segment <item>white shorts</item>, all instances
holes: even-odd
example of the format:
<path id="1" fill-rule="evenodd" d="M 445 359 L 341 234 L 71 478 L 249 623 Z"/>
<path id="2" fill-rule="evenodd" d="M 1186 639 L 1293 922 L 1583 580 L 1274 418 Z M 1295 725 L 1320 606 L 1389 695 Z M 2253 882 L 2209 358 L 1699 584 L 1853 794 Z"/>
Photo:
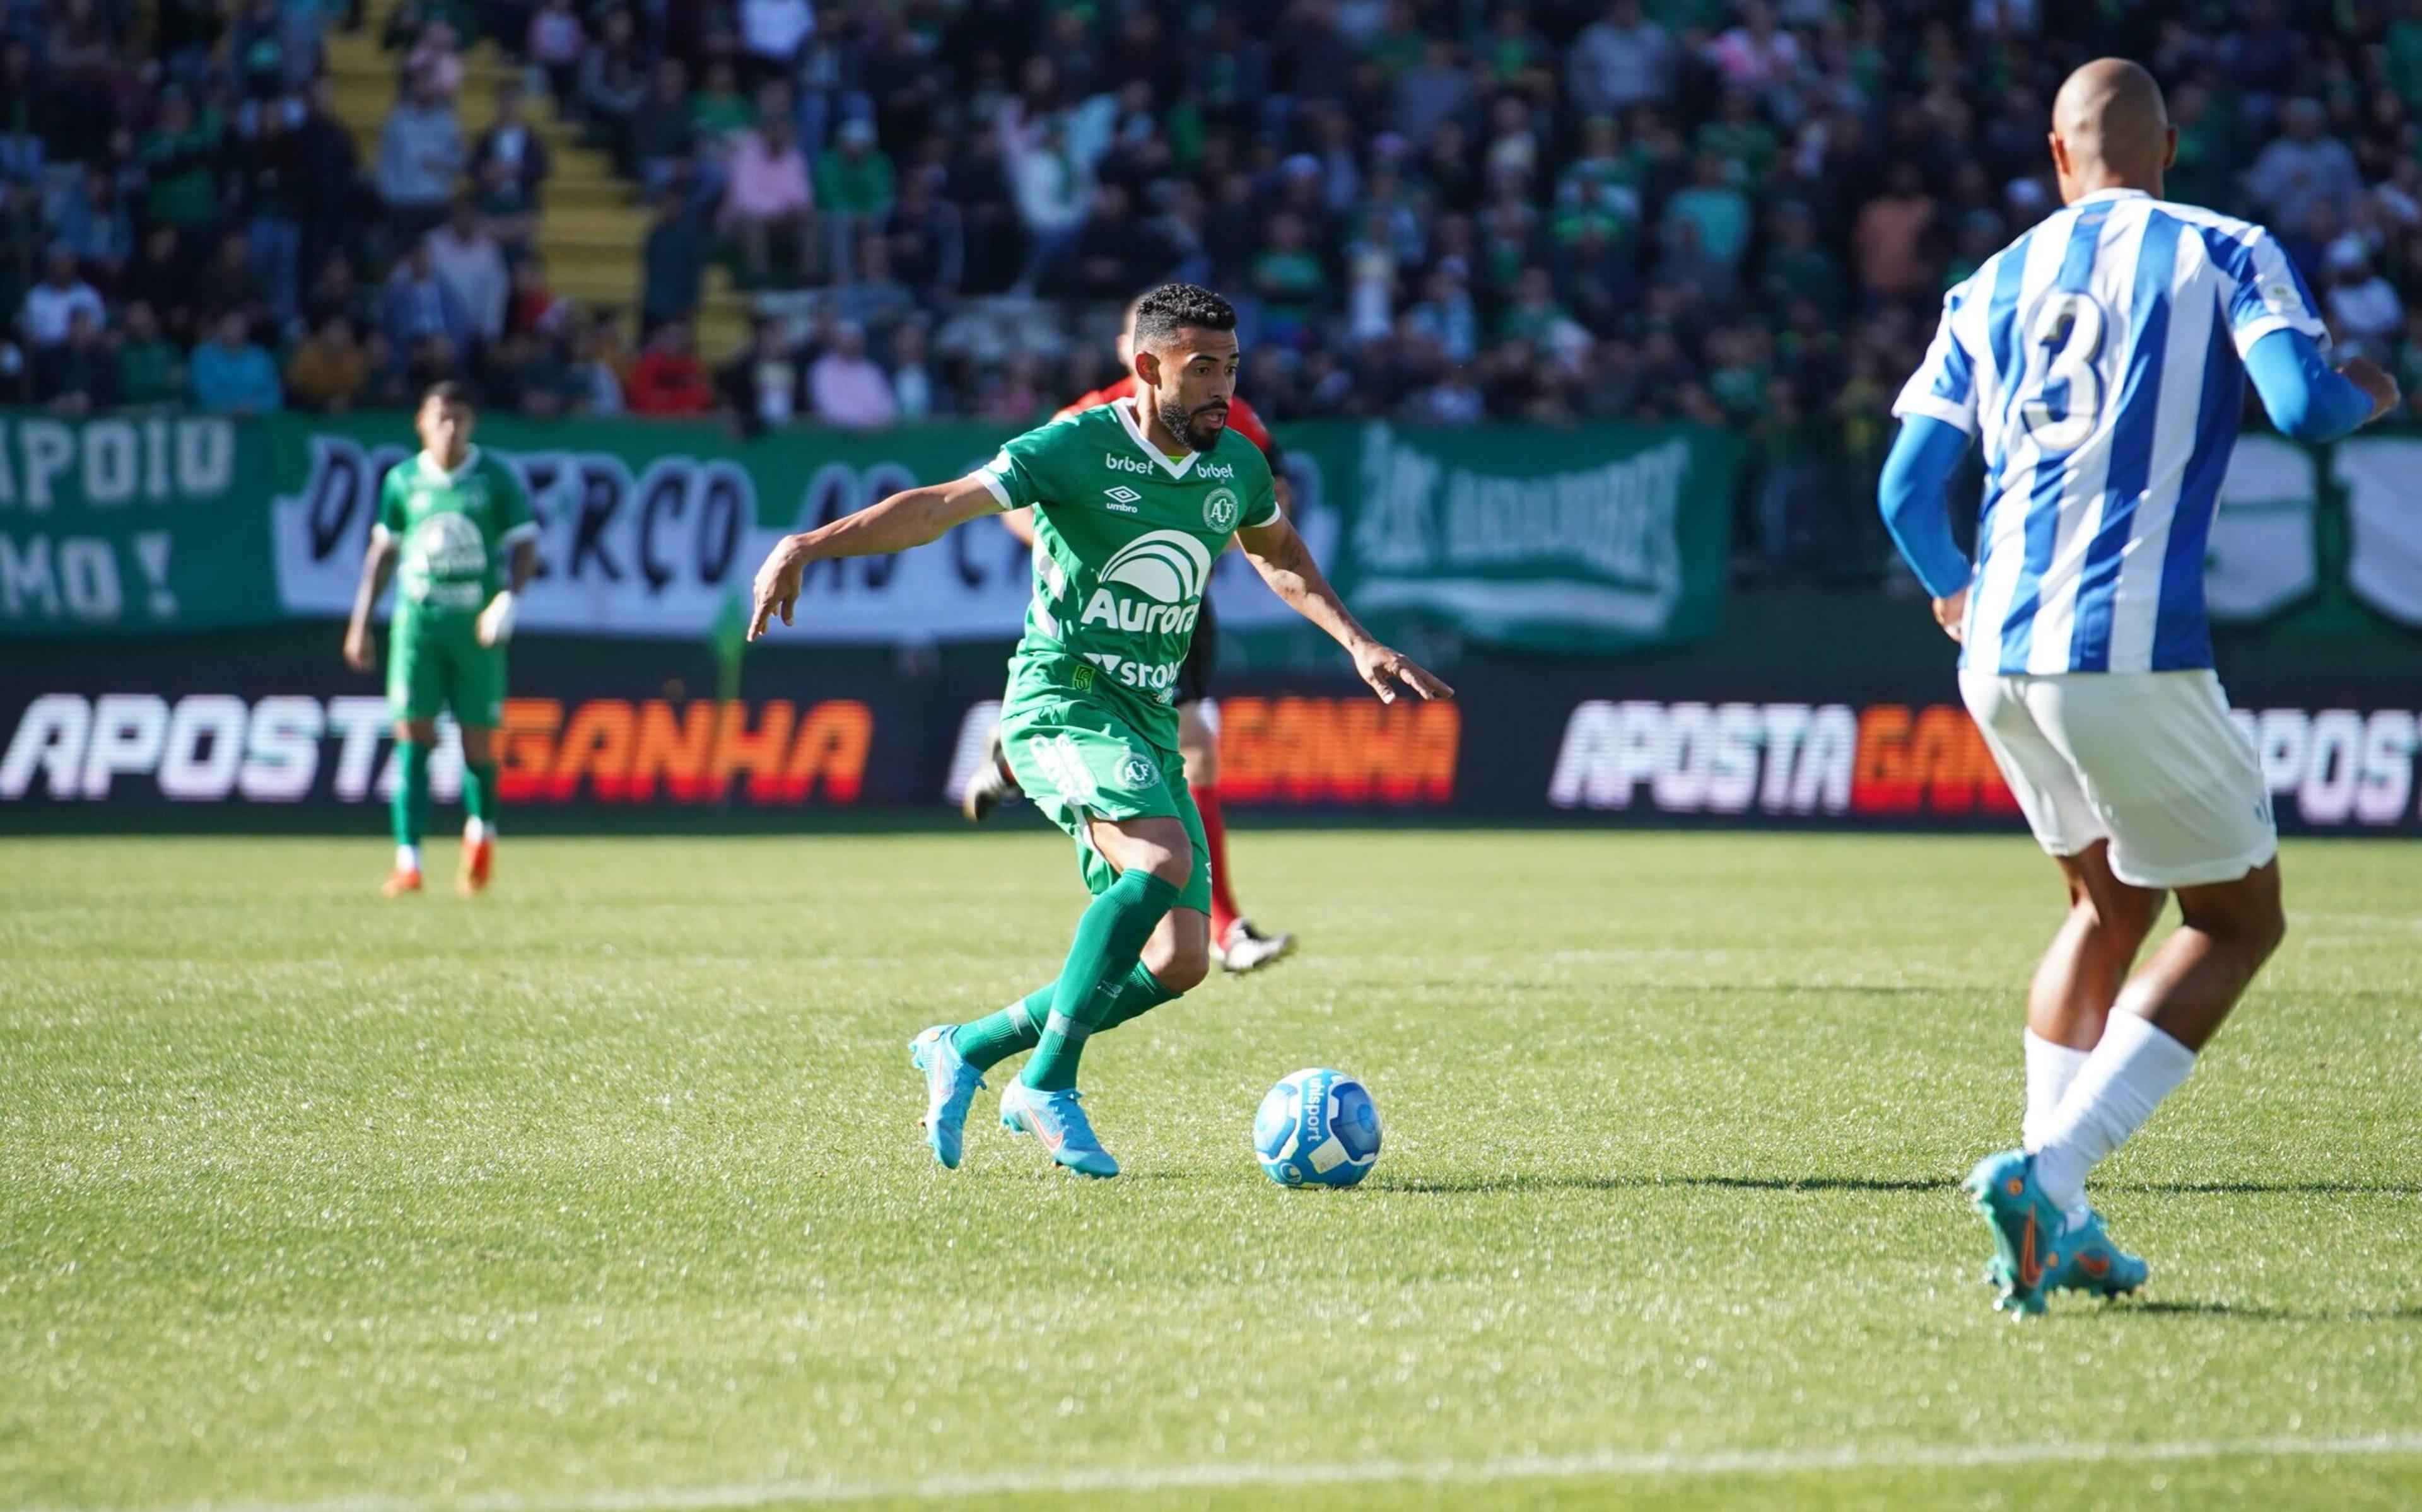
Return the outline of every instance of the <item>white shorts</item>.
<path id="1" fill-rule="evenodd" d="M 2175 888 L 2231 881 L 2268 863 L 2277 852 L 2276 831 L 2257 753 L 2229 716 L 2227 702 L 2214 673 L 2196 671 L 2018 676 L 1962 670 L 1962 696 L 2038 842 L 2052 856 L 2069 856 L 2107 838 L 2111 869 L 2124 882 L 2146 888 Z"/>

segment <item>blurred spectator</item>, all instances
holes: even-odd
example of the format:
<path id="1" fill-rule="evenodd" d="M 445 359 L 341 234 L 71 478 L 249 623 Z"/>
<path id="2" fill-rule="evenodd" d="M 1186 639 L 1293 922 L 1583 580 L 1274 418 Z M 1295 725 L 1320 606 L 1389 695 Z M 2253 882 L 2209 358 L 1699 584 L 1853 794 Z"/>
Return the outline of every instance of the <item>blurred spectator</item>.
<path id="1" fill-rule="evenodd" d="M 853 429 L 871 429 L 891 425 L 898 417 L 898 405 L 888 377 L 866 354 L 865 330 L 853 321 L 841 321 L 837 328 L 832 345 L 810 366 L 809 377 L 810 398 L 816 417 L 827 424 Z"/>
<path id="2" fill-rule="evenodd" d="M 98 326 L 106 319 L 101 293 L 78 275 L 75 253 L 64 243 L 53 246 L 46 256 L 43 280 L 25 294 L 18 325 L 37 359 L 47 350 L 64 346 L 69 339 L 74 317 L 82 313 Z"/>
<path id="3" fill-rule="evenodd" d="M 470 202 L 481 231 L 498 246 L 510 266 L 533 255 L 538 221 L 537 210 L 506 163 L 491 159 L 481 169 Z"/>
<path id="4" fill-rule="evenodd" d="M 908 288 L 890 275 L 887 242 L 877 234 L 871 232 L 864 237 L 857 257 L 858 276 L 854 282 L 832 290 L 829 303 L 841 318 L 863 326 L 879 342 L 888 342 L 890 333 L 917 313 L 919 305 Z M 1130 290 L 1140 285 L 1122 286 Z"/>
<path id="5" fill-rule="evenodd" d="M 874 124 L 863 117 L 854 117 L 841 123 L 834 145 L 818 158 L 814 172 L 814 202 L 827 231 L 834 280 L 845 283 L 853 275 L 854 257 L 861 230 L 883 218 L 894 203 L 894 169 L 889 158 L 875 147 Z"/>
<path id="6" fill-rule="evenodd" d="M 1016 209 L 1028 233 L 1028 253 L 1012 292 L 1030 295 L 1073 256 L 1090 207 L 1093 186 L 1090 164 L 1070 142 L 1064 126 L 1057 117 L 1030 122 L 1014 101 L 1005 105 L 995 128 L 1014 190 Z"/>
<path id="7" fill-rule="evenodd" d="M 545 258 L 534 253 L 512 263 L 507 322 L 508 333 L 554 335 L 571 310 L 547 286 Z"/>
<path id="8" fill-rule="evenodd" d="M 1664 28 L 1646 17 L 1641 0 L 1613 0 L 1602 17 L 1582 30 L 1566 57 L 1566 86 L 1576 108 L 1586 117 L 1615 117 L 1636 106 L 1663 101 L 1674 86 L 1674 46 Z"/>
<path id="9" fill-rule="evenodd" d="M 249 236 L 242 229 L 230 229 L 221 234 L 215 257 L 202 270 L 196 282 L 195 299 L 197 315 L 205 326 L 215 326 L 223 317 L 231 314 L 242 317 L 248 328 L 265 319 L 268 312 L 268 288 L 255 267 Z"/>
<path id="10" fill-rule="evenodd" d="M 643 190 L 653 196 L 685 174 L 697 150 L 698 131 L 693 118 L 687 69 L 680 59 L 667 56 L 655 65 L 647 99 L 632 117 L 632 143 L 635 169 Z"/>
<path id="11" fill-rule="evenodd" d="M 2282 113 L 2287 133 L 2272 141 L 2256 158 L 2246 179 L 2246 191 L 2276 231 L 2302 231 L 2312 226 L 2317 212 L 2327 212 L 2333 224 L 2343 225 L 2351 214 L 2363 189 L 2352 153 L 2344 143 L 2325 133 L 2326 115 L 2318 100 L 2290 101 Z"/>
<path id="12" fill-rule="evenodd" d="M 462 311 L 473 343 L 493 341 L 503 334 L 511 283 L 502 250 L 482 226 L 474 205 L 467 197 L 455 200 L 446 224 L 425 238 L 431 271 Z"/>
<path id="13" fill-rule="evenodd" d="M 1678 229 L 1686 225 L 1692 230 L 1691 255 L 1705 257 L 1720 266 L 1727 288 L 1747 254 L 1753 210 L 1724 159 L 1712 152 L 1702 152 L 1695 161 L 1691 184 L 1673 195 L 1667 202 L 1661 229 L 1669 256 L 1682 249 Z"/>
<path id="14" fill-rule="evenodd" d="M 302 220 L 302 241 L 297 266 L 310 278 L 338 249 L 354 246 L 363 197 L 358 157 L 353 133 L 336 116 L 333 82 L 323 77 L 313 84 L 306 114 L 293 130 L 295 195 Z"/>
<path id="15" fill-rule="evenodd" d="M 1934 199 L 1924 192 L 1921 172 L 1915 164 L 1902 161 L 1892 168 L 1887 193 L 1868 202 L 1860 214 L 1853 236 L 1860 286 L 1872 299 L 1902 299 L 1931 292 L 1934 286 L 1923 255 L 1925 238 L 1933 226 L 1936 210 Z"/>
<path id="16" fill-rule="evenodd" d="M 85 171 L 78 192 L 68 199 L 57 218 L 60 242 L 72 252 L 84 275 L 115 288 L 134 253 L 132 220 L 111 173 L 95 166 Z"/>
<path id="17" fill-rule="evenodd" d="M 157 124 L 142 137 L 138 154 L 148 183 L 147 216 L 186 229 L 209 226 L 220 212 L 220 195 L 216 170 L 222 147 L 223 126 L 215 109 L 197 114 L 183 86 L 171 84 L 163 89 Z"/>
<path id="18" fill-rule="evenodd" d="M 35 350 L 30 360 L 34 401 L 57 413 L 81 415 L 114 408 L 121 402 L 122 395 L 116 355 L 104 340 L 99 309 L 76 307 L 71 315 L 66 339 L 57 345 Z"/>
<path id="19" fill-rule="evenodd" d="M 700 303 L 707 251 L 704 230 L 690 210 L 683 189 L 670 184 L 657 193 L 654 215 L 643 243 L 641 319 L 649 326 L 694 315 Z"/>
<path id="20" fill-rule="evenodd" d="M 301 410 L 340 413 L 354 407 L 367 392 L 373 372 L 370 354 L 358 341 L 351 321 L 342 314 L 331 314 L 313 333 L 296 345 L 288 360 L 285 375 L 287 396 Z"/>
<path id="21" fill-rule="evenodd" d="M 241 132 L 238 199 L 245 228 L 247 253 L 266 307 L 283 324 L 296 320 L 299 310 L 302 241 L 299 143 L 290 128 L 302 117 L 300 109 L 282 100 L 266 103 L 254 113 L 249 131 Z"/>
<path id="22" fill-rule="evenodd" d="M 910 322 L 893 334 L 890 381 L 901 422 L 913 423 L 934 418 L 942 413 L 942 393 L 938 381 L 928 365 L 926 334 L 922 326 Z"/>
<path id="23" fill-rule="evenodd" d="M 713 408 L 714 395 L 708 377 L 694 351 L 690 323 L 685 318 L 663 321 L 649 336 L 645 351 L 632 366 L 627 382 L 628 407 L 633 413 L 658 415 L 701 414 Z"/>
<path id="24" fill-rule="evenodd" d="M 648 78 L 644 54 L 637 39 L 630 11 L 619 7 L 606 11 L 600 39 L 588 49 L 581 62 L 578 82 L 578 101 L 598 138 L 606 145 L 621 171 L 629 174 L 635 167 L 631 126 L 647 95 Z"/>
<path id="25" fill-rule="evenodd" d="M 796 282 L 804 284 L 814 281 L 818 253 L 806 161 L 797 144 L 793 124 L 786 116 L 767 114 L 756 129 L 741 133 L 732 155 L 731 180 L 723 203 L 722 217 L 739 250 L 743 280 L 761 288 L 772 280 L 774 244 L 778 237 L 788 243 Z"/>
<path id="26" fill-rule="evenodd" d="M 189 345 L 202 335 L 196 328 L 195 297 L 197 271 L 189 243 L 175 224 L 154 225 L 148 232 L 125 282 L 151 303 L 168 337 L 181 345 Z"/>
<path id="27" fill-rule="evenodd" d="M 741 41 L 745 53 L 761 78 L 789 78 L 816 25 L 810 0 L 741 0 L 738 8 Z"/>
<path id="28" fill-rule="evenodd" d="M 1021 351 L 1014 353 L 997 375 L 987 382 L 977 403 L 978 417 L 1021 428 L 1030 426 L 1041 418 L 1046 407 L 1037 362 L 1030 353 Z"/>
<path id="29" fill-rule="evenodd" d="M 455 350 L 467 345 L 471 333 L 470 314 L 451 289 L 435 273 L 432 251 L 426 240 L 416 242 L 393 267 L 381 296 L 380 326 L 389 345 L 396 352 L 410 352 L 432 337 L 443 337 Z"/>
<path id="30" fill-rule="evenodd" d="M 559 107 L 573 103 L 588 47 L 588 36 L 574 0 L 544 0 L 531 19 L 525 38 L 525 55 L 546 74 L 552 93 Z"/>
<path id="31" fill-rule="evenodd" d="M 466 158 L 461 127 L 452 103 L 421 80 L 394 107 L 383 128 L 376 173 L 377 188 L 385 208 L 389 233 L 398 243 L 410 244 L 445 219 Z"/>
<path id="32" fill-rule="evenodd" d="M 1708 58 L 1728 86 L 1773 102 L 1774 97 L 1788 89 L 1801 67 L 1801 52 L 1797 37 L 1778 24 L 1772 6 L 1764 0 L 1744 0 L 1738 8 L 1740 23 L 1722 33 L 1708 48 Z"/>
<path id="33" fill-rule="evenodd" d="M 181 400 L 187 390 L 183 350 L 164 335 L 150 303 L 138 299 L 128 305 L 123 316 L 124 330 L 118 351 L 118 373 L 123 401 L 131 405 L 158 405 Z"/>
<path id="34" fill-rule="evenodd" d="M 722 406 L 738 419 L 745 434 L 790 424 L 807 408 L 804 378 L 779 321 L 763 318 L 755 323 L 747 346 L 716 374 L 716 389 Z"/>
<path id="35" fill-rule="evenodd" d="M 524 92 L 518 81 L 510 79 L 496 87 L 494 119 L 478 140 L 471 163 L 472 171 L 486 182 L 492 168 L 501 168 L 528 202 L 534 203 L 552 170 L 551 153 L 543 137 L 524 116 Z"/>
<path id="36" fill-rule="evenodd" d="M 957 207 L 937 194 L 937 174 L 920 170 L 907 175 L 900 197 L 882 221 L 888 261 L 894 274 L 929 308 L 941 305 L 958 291 L 965 274 L 965 223 Z"/>
<path id="37" fill-rule="evenodd" d="M 450 105 L 458 95 L 467 71 L 458 45 L 459 37 L 450 22 L 441 17 L 430 21 L 420 31 L 405 58 L 403 75 L 408 90 L 440 98 Z"/>
<path id="38" fill-rule="evenodd" d="M 195 350 L 190 367 L 192 401 L 204 412 L 247 416 L 274 413 L 283 407 L 277 368 L 267 351 L 250 340 L 246 321 L 241 314 L 229 312 L 216 321 L 212 338 Z"/>
<path id="39" fill-rule="evenodd" d="M 2359 241 L 2347 238 L 2333 247 L 2329 257 L 2330 280 L 2324 303 L 2331 326 L 2347 356 L 2367 356 L 2385 365 L 2394 358 L 2390 344 L 2405 321 L 2404 309 L 2395 288 L 2372 268 L 2369 255 Z"/>

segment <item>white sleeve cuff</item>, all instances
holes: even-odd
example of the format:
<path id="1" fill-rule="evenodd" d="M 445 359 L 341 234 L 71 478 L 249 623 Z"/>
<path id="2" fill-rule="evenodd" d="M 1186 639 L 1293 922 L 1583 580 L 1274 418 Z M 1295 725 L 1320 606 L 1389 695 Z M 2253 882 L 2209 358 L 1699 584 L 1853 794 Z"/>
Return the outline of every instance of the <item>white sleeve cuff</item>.
<path id="1" fill-rule="evenodd" d="M 977 471 L 976 475 L 995 499 L 1000 509 L 1009 510 L 1015 507 L 1005 486 L 990 465 Z"/>
<path id="2" fill-rule="evenodd" d="M 375 547 L 385 546 L 394 541 L 396 538 L 393 532 L 382 522 L 374 522 L 371 529 L 370 540 L 371 545 Z"/>
<path id="3" fill-rule="evenodd" d="M 540 523 L 534 520 L 522 522 L 504 532 L 500 539 L 500 544 L 509 546 L 518 540 L 526 538 L 536 538 L 541 533 Z"/>
<path id="4" fill-rule="evenodd" d="M 2307 316 L 2293 317 L 2273 313 L 2266 313 L 2233 328 L 2232 336 L 2237 351 L 2241 358 L 2250 352 L 2255 344 L 2264 336 L 2281 330 L 2298 331 L 2311 337 L 2321 350 L 2328 350 L 2331 340 L 2326 325 L 2317 319 Z"/>

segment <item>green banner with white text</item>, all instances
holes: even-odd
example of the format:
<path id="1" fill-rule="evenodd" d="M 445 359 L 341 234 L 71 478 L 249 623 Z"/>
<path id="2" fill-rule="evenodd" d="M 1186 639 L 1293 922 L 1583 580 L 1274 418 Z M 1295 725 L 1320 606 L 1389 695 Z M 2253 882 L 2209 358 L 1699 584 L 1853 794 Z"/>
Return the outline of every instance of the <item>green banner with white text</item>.
<path id="1" fill-rule="evenodd" d="M 267 622 L 286 617 L 273 578 L 268 511 L 271 433 L 258 424 L 212 416 L 144 415 L 77 420 L 42 414 L 0 412 L 0 636 L 150 635 Z"/>
<path id="2" fill-rule="evenodd" d="M 1385 422 L 1300 426 L 1282 438 L 1317 462 L 1326 498 L 1345 514 L 1331 575 L 1358 614 L 1413 614 L 1447 624 L 1472 645 L 1518 650 L 1598 654 L 1712 633 L 1718 622 L 1739 461 L 1735 437 L 1693 426 L 1486 427 L 1408 429 Z"/>

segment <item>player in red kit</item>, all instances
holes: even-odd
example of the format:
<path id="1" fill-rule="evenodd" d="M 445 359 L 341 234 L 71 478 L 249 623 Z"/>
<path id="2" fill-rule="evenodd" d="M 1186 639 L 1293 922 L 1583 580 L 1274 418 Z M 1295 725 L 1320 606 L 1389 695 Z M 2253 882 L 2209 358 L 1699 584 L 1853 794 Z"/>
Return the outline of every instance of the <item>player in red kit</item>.
<path id="1" fill-rule="evenodd" d="M 1179 714 L 1179 742 L 1188 787 L 1201 815 L 1208 848 L 1212 890 L 1211 929 L 1213 957 L 1230 973 L 1247 972 L 1276 962 L 1291 952 L 1296 943 L 1291 933 L 1266 934 L 1241 914 L 1231 889 L 1219 787 L 1218 709 L 1210 692 L 1219 642 L 1211 597 L 1204 596 L 1187 656 L 1172 694 Z M 968 781 L 961 804 L 969 821 L 981 822 L 1019 788 L 1002 756 L 999 735 L 994 732 L 986 761 Z M 1281 511 L 1292 514 L 1292 499 L 1278 449 L 1261 419 L 1239 396 L 1231 401 L 1226 425 L 1258 446 L 1268 460 Z M 1061 417 L 1133 397 L 1137 382 L 1131 370 L 1118 382 L 1086 395 L 1058 413 Z M 1031 547 L 1034 530 L 1030 510 L 1014 510 L 999 517 L 1013 534 Z M 1117 345 L 1122 365 L 1131 364 L 1135 309 L 1131 303 Z"/>

